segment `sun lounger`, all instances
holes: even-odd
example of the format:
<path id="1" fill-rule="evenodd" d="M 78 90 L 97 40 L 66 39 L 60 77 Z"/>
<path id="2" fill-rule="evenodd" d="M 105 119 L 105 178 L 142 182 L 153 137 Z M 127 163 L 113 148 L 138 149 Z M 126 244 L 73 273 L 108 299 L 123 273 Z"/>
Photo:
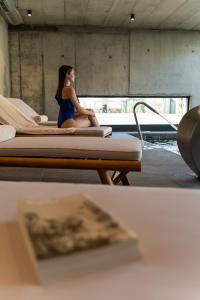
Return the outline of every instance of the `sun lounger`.
<path id="1" fill-rule="evenodd" d="M 131 171 L 141 171 L 141 155 L 142 157 L 141 143 L 139 139 L 131 137 L 124 142 L 125 140 L 121 138 L 109 139 L 104 139 L 97 137 L 69 137 L 67 138 L 60 136 L 58 137 L 35 137 L 34 139 L 31 137 L 16 137 L 12 139 L 3 141 L 0 144 L 0 166 L 9 166 L 41 168 L 81 169 L 92 170 L 96 170 L 100 177 L 102 183 L 107 184 L 117 184 L 120 182 L 128 186 L 127 174 Z M 119 174 L 112 179 L 108 172 L 109 170 L 119 171 Z"/>
<path id="2" fill-rule="evenodd" d="M 112 131 L 112 127 L 104 127 L 96 128 L 92 127 L 88 128 L 58 128 L 54 126 L 50 126 L 38 125 L 33 118 L 27 115 L 16 106 L 11 103 L 8 99 L 0 95 L 0 124 L 7 124 L 11 125 L 15 128 L 18 135 L 44 135 L 42 136 L 49 135 L 71 135 L 90 136 L 94 136 L 105 137 L 111 135 Z"/>
<path id="3" fill-rule="evenodd" d="M 23 125 L 22 128 L 17 128 L 17 133 L 21 135 L 31 135 L 29 134 L 36 135 L 42 135 L 51 134 L 51 130 L 52 128 L 52 135 L 57 134 L 66 134 L 82 136 L 93 136 L 106 137 L 112 135 L 112 128 L 107 126 L 102 126 L 99 128 L 95 127 L 83 128 L 74 128 L 69 130 L 57 128 L 57 121 L 48 121 L 48 117 L 45 115 L 40 115 L 35 111 L 21 99 L 13 98 L 9 98 L 1 97 L 0 101 L 3 101 L 4 107 L 4 111 L 5 109 L 5 105 L 7 105 L 7 101 L 9 101 L 11 105 L 8 104 L 8 109 L 13 109 L 11 110 L 16 112 L 13 115 L 14 117 L 16 113 L 26 117 L 26 121 L 31 121 L 26 123 L 29 128 Z M 4 116 L 3 124 L 10 124 L 19 127 L 20 124 L 13 124 L 12 120 L 8 117 Z M 0 106 L 0 121 L 1 119 L 1 104 Z M 20 120 L 17 122 L 19 123 L 22 121 Z M 45 128 L 48 126 L 49 128 Z M 5 116 L 5 111 L 4 113 Z M 15 110 L 16 107 L 16 111 Z"/>

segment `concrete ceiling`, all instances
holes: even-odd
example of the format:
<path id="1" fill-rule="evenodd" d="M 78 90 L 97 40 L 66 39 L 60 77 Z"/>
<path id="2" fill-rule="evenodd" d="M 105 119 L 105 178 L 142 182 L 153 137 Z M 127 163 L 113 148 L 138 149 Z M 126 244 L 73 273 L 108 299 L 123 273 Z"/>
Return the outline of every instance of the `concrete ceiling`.
<path id="1" fill-rule="evenodd" d="M 24 19 L 24 24 L 45 25 L 70 25 L 112 27 L 131 28 L 173 29 L 200 30 L 200 0 L 17 0 L 17 6 Z M 131 13 L 135 13 L 135 21 L 131 23 L 130 18 Z M 27 17 L 27 9 L 32 9 L 32 17 Z"/>

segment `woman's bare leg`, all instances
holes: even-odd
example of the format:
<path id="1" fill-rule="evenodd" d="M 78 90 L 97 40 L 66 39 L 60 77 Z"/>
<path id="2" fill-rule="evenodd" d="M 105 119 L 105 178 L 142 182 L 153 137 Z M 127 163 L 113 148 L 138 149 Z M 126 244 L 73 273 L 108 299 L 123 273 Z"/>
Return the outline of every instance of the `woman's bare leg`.
<path id="1" fill-rule="evenodd" d="M 62 123 L 61 128 L 68 128 L 72 127 L 79 128 L 86 128 L 91 126 L 91 122 L 88 117 L 87 115 L 84 115 L 80 116 L 76 116 L 76 118 L 74 119 L 69 119 Z"/>
<path id="2" fill-rule="evenodd" d="M 89 115 L 88 118 L 90 120 L 91 124 L 91 126 L 96 127 L 100 127 L 99 123 L 96 117 L 94 110 L 90 109 L 86 109 L 93 112 L 95 114 L 92 116 Z"/>
<path id="3" fill-rule="evenodd" d="M 91 126 L 96 127 L 100 127 L 99 123 L 96 117 L 97 116 L 88 116 L 89 121 L 90 119 L 91 125 Z"/>

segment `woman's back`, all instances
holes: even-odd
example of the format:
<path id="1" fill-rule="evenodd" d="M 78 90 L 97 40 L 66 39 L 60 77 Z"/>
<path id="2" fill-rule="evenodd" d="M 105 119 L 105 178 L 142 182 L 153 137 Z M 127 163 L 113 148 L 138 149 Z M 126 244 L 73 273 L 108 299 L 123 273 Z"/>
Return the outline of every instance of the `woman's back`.
<path id="1" fill-rule="evenodd" d="M 70 99 L 71 98 L 64 99 L 60 98 L 56 96 L 57 97 L 55 97 L 57 101 L 60 108 L 58 118 L 58 127 L 60 128 L 62 124 L 64 121 L 69 119 L 74 118 L 75 114 L 75 108 Z"/>

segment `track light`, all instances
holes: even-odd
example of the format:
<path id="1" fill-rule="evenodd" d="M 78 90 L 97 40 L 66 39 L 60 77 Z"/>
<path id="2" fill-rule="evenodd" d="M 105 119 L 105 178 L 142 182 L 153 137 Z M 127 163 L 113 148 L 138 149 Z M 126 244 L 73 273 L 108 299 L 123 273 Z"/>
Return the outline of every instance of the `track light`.
<path id="1" fill-rule="evenodd" d="M 135 20 L 135 14 L 131 14 L 130 16 L 130 20 L 133 21 Z"/>
<path id="2" fill-rule="evenodd" d="M 27 12 L 28 17 L 31 17 L 32 15 L 32 10 L 28 9 Z"/>

